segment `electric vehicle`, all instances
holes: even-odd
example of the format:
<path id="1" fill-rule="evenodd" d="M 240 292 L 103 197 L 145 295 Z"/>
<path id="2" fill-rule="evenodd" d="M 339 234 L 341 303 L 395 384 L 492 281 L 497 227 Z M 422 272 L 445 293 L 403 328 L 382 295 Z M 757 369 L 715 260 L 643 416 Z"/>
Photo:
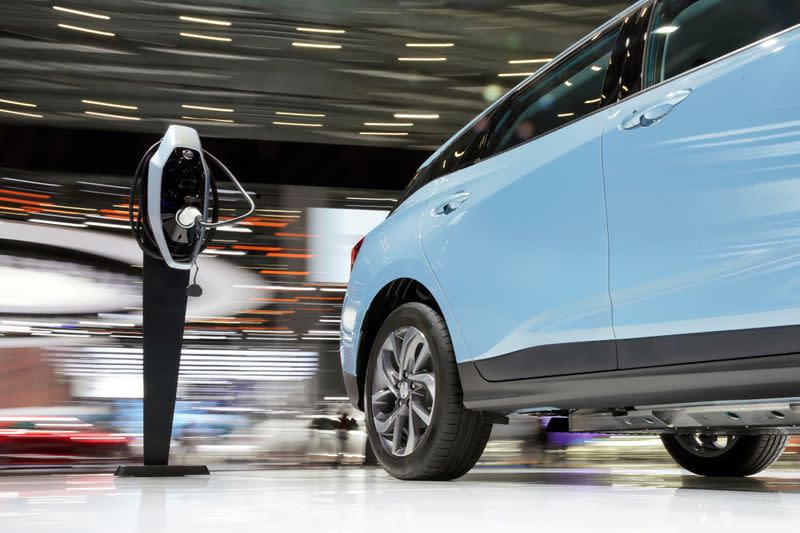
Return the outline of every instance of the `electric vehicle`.
<path id="1" fill-rule="evenodd" d="M 800 428 L 800 91 L 800 3 L 796 0 L 660 0 L 638 2 L 539 69 L 452 137 L 421 166 L 392 213 L 353 250 L 354 264 L 342 312 L 340 355 L 350 401 L 365 411 L 369 439 L 380 462 L 390 474 L 403 479 L 453 479 L 467 472 L 480 457 L 493 425 L 512 413 L 548 414 L 561 421 L 553 430 L 657 433 L 680 466 L 701 475 L 743 476 L 763 470 L 779 456 L 788 437 Z"/>

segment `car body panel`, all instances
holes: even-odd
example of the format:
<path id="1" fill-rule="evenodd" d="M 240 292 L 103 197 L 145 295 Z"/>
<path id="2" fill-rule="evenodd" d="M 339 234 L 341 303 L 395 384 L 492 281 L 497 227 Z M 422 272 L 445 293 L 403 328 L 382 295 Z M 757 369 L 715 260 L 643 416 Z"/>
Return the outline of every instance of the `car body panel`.
<path id="1" fill-rule="evenodd" d="M 504 413 L 553 409 L 618 408 L 633 405 L 774 398 L 792 394 L 800 348 L 800 300 L 793 292 L 800 279 L 797 174 L 800 169 L 800 119 L 795 68 L 800 62 L 800 32 L 795 27 L 718 58 L 644 91 L 624 76 L 606 78 L 634 95 L 517 147 L 441 177 L 412 193 L 365 241 L 348 286 L 342 321 L 341 356 L 351 402 L 358 402 L 359 339 L 365 313 L 380 290 L 396 279 L 411 278 L 425 286 L 439 305 L 452 336 L 467 408 Z M 692 89 L 688 98 L 651 126 L 623 132 L 619 127 L 632 113 L 656 106 L 682 89 Z M 639 9 L 642 17 L 654 2 L 641 1 L 588 35 L 519 85 L 529 84 L 604 29 Z M 453 194 L 464 193 L 453 210 L 437 211 Z M 639 80 L 638 55 L 628 61 L 628 74 Z M 434 153 L 423 166 L 434 164 L 452 140 Z M 636 25 L 635 36 L 644 36 L 644 25 Z M 608 74 L 619 75 L 623 68 L 617 64 Z M 637 41 L 622 39 L 617 47 Z"/>
<path id="2" fill-rule="evenodd" d="M 621 369 L 800 351 L 800 336 L 775 348 L 769 334 L 742 351 L 741 336 L 727 348 L 719 335 L 714 343 L 719 349 L 654 350 L 652 339 L 647 346 L 622 340 L 712 332 L 747 330 L 800 324 L 800 105 L 795 67 L 800 63 L 800 29 L 767 40 L 635 95 L 613 107 L 603 138 L 610 241 L 611 293 Z M 691 94 L 656 124 L 625 130 L 621 126 L 632 113 L 654 107 L 678 91 L 691 90 Z"/>
<path id="3" fill-rule="evenodd" d="M 382 223 L 366 236 L 353 269 L 343 304 L 341 327 L 340 355 L 343 371 L 351 376 L 356 376 L 359 344 L 364 317 L 375 297 L 381 290 L 395 280 L 412 279 L 423 285 L 431 294 L 439 305 L 449 329 L 458 363 L 469 360 L 470 356 L 446 300 L 433 275 L 423 253 L 419 238 L 420 222 L 426 203 L 426 197 L 433 184 L 429 184 L 418 191 L 393 213 L 387 222 Z"/>
<path id="4" fill-rule="evenodd" d="M 608 292 L 608 265 L 600 138 L 608 111 L 600 111 L 516 148 L 435 180 L 422 221 L 422 246 L 475 359 L 486 359 L 533 347 L 561 343 L 613 339 L 610 302 Z M 616 369 L 616 355 L 606 352 L 606 356 L 574 367 L 574 372 Z M 467 191 L 471 196 L 452 213 L 437 215 L 434 209 L 451 195 Z M 556 368 L 541 360 L 537 374 L 545 375 Z M 490 302 L 503 303 L 486 308 Z"/>

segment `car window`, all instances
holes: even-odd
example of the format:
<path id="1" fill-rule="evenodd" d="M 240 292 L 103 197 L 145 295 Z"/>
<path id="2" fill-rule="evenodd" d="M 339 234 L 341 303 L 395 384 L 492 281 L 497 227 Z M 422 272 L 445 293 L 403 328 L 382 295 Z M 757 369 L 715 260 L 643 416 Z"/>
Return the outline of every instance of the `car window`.
<path id="1" fill-rule="evenodd" d="M 430 181 L 429 176 L 432 168 L 435 164 L 436 160 L 420 168 L 411 180 L 401 195 L 392 212 L 398 207 L 415 192 L 424 185 Z"/>
<path id="2" fill-rule="evenodd" d="M 432 175 L 428 178 L 431 180 L 441 176 L 472 165 L 480 159 L 490 120 L 489 115 L 483 115 L 446 148 L 437 160 L 436 164 L 432 170 Z"/>
<path id="3" fill-rule="evenodd" d="M 656 6 L 651 20 L 645 66 L 645 81 L 647 86 L 660 83 L 768 36 L 800 23 L 800 2 L 796 0 L 661 0 Z"/>
<path id="4" fill-rule="evenodd" d="M 536 79 L 518 91 L 513 102 L 496 121 L 487 152 L 484 156 L 501 152 L 576 120 L 602 107 L 605 103 L 602 96 L 603 86 L 611 55 L 620 29 L 619 25 L 594 38 L 555 66 L 542 77 Z"/>
<path id="5" fill-rule="evenodd" d="M 425 185 L 437 178 L 458 170 L 465 168 L 479 161 L 488 138 L 487 134 L 491 131 L 492 118 L 503 104 L 502 102 L 488 113 L 484 113 L 456 138 L 450 141 L 440 155 L 427 165 L 419 169 L 403 193 L 397 205 L 401 204 L 411 195 Z"/>

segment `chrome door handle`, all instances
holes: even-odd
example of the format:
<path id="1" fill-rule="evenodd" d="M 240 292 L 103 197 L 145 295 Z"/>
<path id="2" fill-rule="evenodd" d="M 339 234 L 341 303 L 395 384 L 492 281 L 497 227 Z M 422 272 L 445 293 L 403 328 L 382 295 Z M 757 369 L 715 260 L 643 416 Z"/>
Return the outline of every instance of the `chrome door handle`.
<path id="1" fill-rule="evenodd" d="M 434 209 L 434 215 L 447 215 L 451 213 L 465 202 L 471 195 L 469 192 L 461 191 L 449 197 L 443 202 Z"/>
<path id="2" fill-rule="evenodd" d="M 621 124 L 622 130 L 628 130 L 643 127 L 651 126 L 665 117 L 680 103 L 686 99 L 692 93 L 690 88 L 685 90 L 679 90 L 668 94 L 665 100 L 643 111 L 635 111 Z"/>

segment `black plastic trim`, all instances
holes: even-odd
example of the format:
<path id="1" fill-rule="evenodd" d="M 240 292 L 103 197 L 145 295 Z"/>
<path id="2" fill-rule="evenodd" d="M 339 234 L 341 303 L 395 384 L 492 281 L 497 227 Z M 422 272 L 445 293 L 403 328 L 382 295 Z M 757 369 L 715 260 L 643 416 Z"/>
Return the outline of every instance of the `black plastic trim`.
<path id="1" fill-rule="evenodd" d="M 360 404 L 359 387 L 357 377 L 343 370 L 342 374 L 345 387 L 350 404 L 356 409 L 363 410 L 363 408 Z"/>
<path id="2" fill-rule="evenodd" d="M 464 406 L 474 410 L 507 413 L 517 410 L 540 408 L 569 409 L 601 409 L 617 407 L 683 403 L 765 399 L 797 396 L 800 379 L 800 353 L 792 354 L 612 371 L 563 376 L 500 382 L 490 382 L 484 379 L 473 362 L 459 364 L 459 372 L 464 393 Z"/>
<path id="3" fill-rule="evenodd" d="M 617 340 L 617 348 L 620 369 L 625 369 L 712 361 L 783 354 L 800 353 L 800 326 L 772 327 L 661 336 Z"/>
<path id="4" fill-rule="evenodd" d="M 491 358 L 478 360 L 475 364 L 480 373 L 488 381 L 503 381 L 612 370 L 617 369 L 617 357 L 614 339 L 584 342 L 555 344 L 534 347 Z"/>

